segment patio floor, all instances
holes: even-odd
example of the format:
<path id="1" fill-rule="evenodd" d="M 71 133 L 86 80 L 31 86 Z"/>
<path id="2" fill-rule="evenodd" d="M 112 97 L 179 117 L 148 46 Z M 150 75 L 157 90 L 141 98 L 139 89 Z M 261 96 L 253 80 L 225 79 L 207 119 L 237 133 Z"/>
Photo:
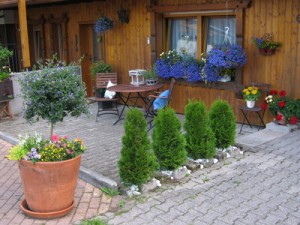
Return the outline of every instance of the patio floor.
<path id="1" fill-rule="evenodd" d="M 64 120 L 64 122 L 57 124 L 54 129 L 54 133 L 61 135 L 66 135 L 70 138 L 75 138 L 79 137 L 83 139 L 87 147 L 87 150 L 83 156 L 81 166 L 85 169 L 95 175 L 100 176 L 104 179 L 111 180 L 119 183 L 120 179 L 118 173 L 118 168 L 117 164 L 120 157 L 121 145 L 121 140 L 124 133 L 124 120 L 122 120 L 115 125 L 113 125 L 117 118 L 115 115 L 105 115 L 100 117 L 96 123 L 95 118 L 97 107 L 96 103 L 94 103 L 90 105 L 90 109 L 91 115 L 88 117 L 84 115 L 78 118 L 73 118 L 69 117 Z M 0 138 L 4 136 L 7 138 L 16 139 L 20 134 L 39 132 L 47 137 L 50 131 L 50 127 L 48 123 L 44 121 L 32 124 L 27 123 L 21 116 L 16 116 L 12 119 L 4 119 L 0 120 Z M 237 134 L 238 137 L 251 133 L 256 132 L 258 128 L 249 128 L 248 126 L 244 126 L 242 134 Z M 182 121 L 183 119 L 183 115 L 177 115 Z M 237 124 L 237 133 L 239 130 L 239 124 Z"/>

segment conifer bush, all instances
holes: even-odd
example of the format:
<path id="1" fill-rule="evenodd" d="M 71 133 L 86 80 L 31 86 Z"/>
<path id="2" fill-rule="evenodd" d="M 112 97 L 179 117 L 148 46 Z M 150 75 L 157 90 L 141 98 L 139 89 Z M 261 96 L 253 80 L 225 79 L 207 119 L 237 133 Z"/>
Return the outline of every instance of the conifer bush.
<path id="1" fill-rule="evenodd" d="M 174 110 L 170 108 L 166 107 L 166 108 L 159 110 L 157 115 L 154 120 L 154 125 L 152 137 L 153 137 L 153 149 L 156 156 L 161 169 L 174 170 L 180 167 L 186 162 L 187 158 L 187 153 L 185 149 L 185 145 L 186 143 L 185 138 L 181 131 L 181 123 L 179 119 L 176 115 Z"/>
<path id="2" fill-rule="evenodd" d="M 121 158 L 119 162 L 119 171 L 121 179 L 124 183 L 130 185 L 134 184 L 139 186 L 147 181 L 152 178 L 158 166 L 155 155 L 151 149 L 151 146 L 149 138 L 147 134 L 147 126 L 146 121 L 142 112 L 141 113 L 138 109 L 134 109 L 129 111 L 126 117 L 125 124 L 125 133 L 122 139 Z"/>
<path id="3" fill-rule="evenodd" d="M 185 108 L 185 117 L 184 128 L 186 132 L 185 135 L 186 141 L 187 143 L 186 148 L 189 156 L 194 159 L 206 158 L 206 159 L 214 157 L 216 153 L 215 138 L 214 134 L 210 126 L 210 123 L 208 115 L 205 104 L 201 101 L 189 101 Z"/>
<path id="4" fill-rule="evenodd" d="M 228 103 L 228 102 L 223 100 L 217 99 L 219 100 L 215 100 L 211 107 L 209 112 L 209 116 L 211 123 L 211 127 L 214 133 L 215 133 L 216 141 L 216 147 L 219 148 L 224 149 L 234 144 L 235 143 L 236 127 L 235 119 L 234 114 L 232 108 Z"/>

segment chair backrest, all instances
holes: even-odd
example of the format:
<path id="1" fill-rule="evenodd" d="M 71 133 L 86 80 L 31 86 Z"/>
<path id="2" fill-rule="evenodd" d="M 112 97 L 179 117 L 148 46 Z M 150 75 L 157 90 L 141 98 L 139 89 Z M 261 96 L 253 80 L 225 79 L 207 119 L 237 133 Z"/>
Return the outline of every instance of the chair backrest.
<path id="1" fill-rule="evenodd" d="M 96 75 L 96 89 L 102 88 L 106 88 L 107 86 L 107 84 L 110 80 L 113 84 L 117 84 L 117 73 L 100 73 Z"/>
<path id="2" fill-rule="evenodd" d="M 172 91 L 175 83 L 176 82 L 175 78 L 172 78 L 170 84 L 168 91 L 169 90 L 167 105 L 169 105 L 170 100 L 172 95 Z"/>

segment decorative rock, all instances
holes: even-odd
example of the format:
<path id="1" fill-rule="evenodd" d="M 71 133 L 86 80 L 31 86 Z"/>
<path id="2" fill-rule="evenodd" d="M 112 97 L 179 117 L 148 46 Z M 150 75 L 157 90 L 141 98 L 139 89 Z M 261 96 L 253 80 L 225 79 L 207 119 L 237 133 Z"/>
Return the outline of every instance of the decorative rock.
<path id="1" fill-rule="evenodd" d="M 177 169 L 178 170 L 173 171 L 172 176 L 173 176 L 175 180 L 179 180 L 183 178 L 187 175 L 191 173 L 191 171 L 189 170 L 184 166 Z"/>
<path id="2" fill-rule="evenodd" d="M 221 161 L 225 159 L 225 156 L 223 152 L 222 151 L 218 151 L 216 154 L 216 160 L 217 158 L 220 162 Z"/>
<path id="3" fill-rule="evenodd" d="M 127 196 L 131 197 L 136 195 L 140 195 L 141 193 L 140 194 L 139 189 L 137 185 L 132 185 L 129 190 L 126 190 L 126 192 Z"/>
<path id="4" fill-rule="evenodd" d="M 188 160 L 186 164 L 185 164 L 188 169 L 192 171 L 194 171 L 200 168 L 200 164 L 195 162 L 193 161 L 195 160 L 191 161 L 193 160 Z"/>
<path id="5" fill-rule="evenodd" d="M 218 159 L 213 159 L 213 163 L 216 164 L 218 161 Z"/>
<path id="6" fill-rule="evenodd" d="M 142 188 L 142 192 L 144 193 L 155 190 L 156 188 L 161 186 L 161 185 L 160 181 L 154 178 L 152 180 L 144 184 L 143 184 Z"/>

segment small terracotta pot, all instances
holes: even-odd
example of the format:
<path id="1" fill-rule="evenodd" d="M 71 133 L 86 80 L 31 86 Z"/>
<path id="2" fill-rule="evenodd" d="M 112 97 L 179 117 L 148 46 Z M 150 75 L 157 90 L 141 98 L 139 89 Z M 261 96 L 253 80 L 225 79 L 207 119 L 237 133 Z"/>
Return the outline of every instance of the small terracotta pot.
<path id="1" fill-rule="evenodd" d="M 31 161 L 21 160 L 18 163 L 25 197 L 28 209 L 34 212 L 44 213 L 55 212 L 67 209 L 73 204 L 75 190 L 77 183 L 79 167 L 80 167 L 81 155 L 80 155 L 75 158 L 68 160 L 57 162 L 42 162 L 32 163 Z"/>

